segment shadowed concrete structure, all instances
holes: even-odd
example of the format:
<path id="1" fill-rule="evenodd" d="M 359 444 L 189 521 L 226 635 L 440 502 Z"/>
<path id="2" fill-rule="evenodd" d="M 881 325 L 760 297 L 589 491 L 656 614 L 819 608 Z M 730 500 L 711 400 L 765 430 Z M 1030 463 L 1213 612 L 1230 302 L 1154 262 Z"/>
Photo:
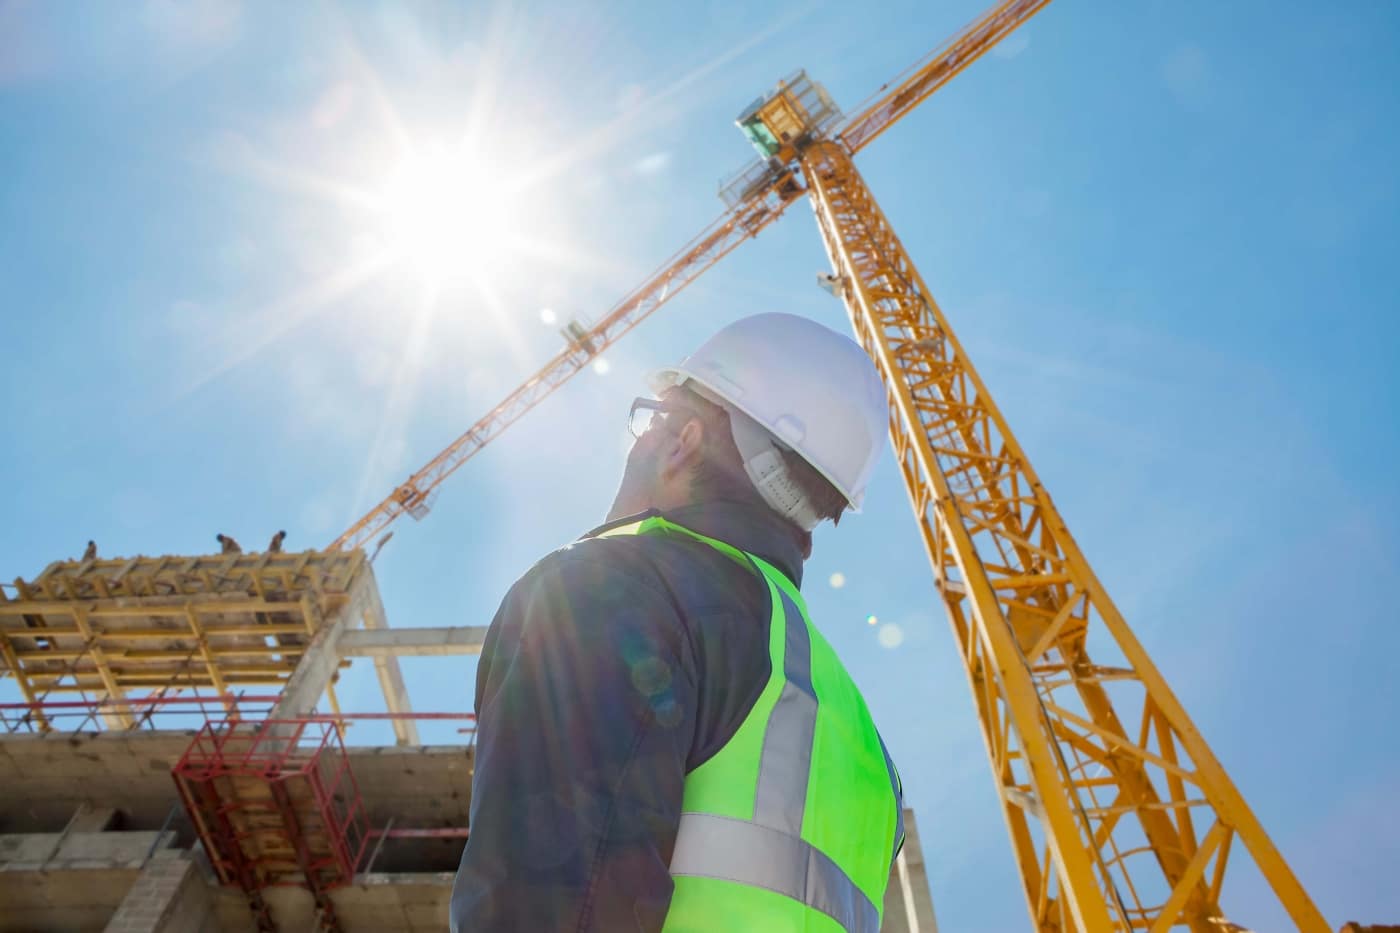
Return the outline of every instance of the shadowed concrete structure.
<path id="1" fill-rule="evenodd" d="M 192 730 L 8 736 L 0 747 L 0 881 L 0 931 L 256 931 L 242 890 L 215 882 L 175 792 L 169 772 L 189 744 Z M 348 754 L 371 825 L 418 829 L 458 828 L 467 826 L 473 758 L 471 745 L 350 748 Z M 386 838 L 368 872 L 358 872 L 353 883 L 331 892 L 343 930 L 444 930 L 452 877 L 464 843 L 461 838 Z M 903 873 L 897 866 L 886 901 L 886 932 L 929 933 L 935 929 L 916 823 L 909 811 Z M 263 892 L 280 929 L 311 929 L 314 901 L 307 890 L 285 887 Z"/>
<path id="2" fill-rule="evenodd" d="M 109 933 L 265 933 L 272 930 L 435 931 L 445 930 L 451 886 L 468 828 L 474 747 L 469 743 L 422 746 L 414 718 L 469 715 L 413 713 L 397 657 L 479 654 L 486 627 L 389 629 L 370 566 L 360 551 L 62 562 L 0 601 L 0 672 L 15 675 L 31 705 L 5 709 L 0 762 L 0 931 L 105 931 Z M 935 927 L 914 814 L 906 813 L 907 843 L 890 880 L 884 929 L 893 933 L 931 933 Z M 336 672 L 355 657 L 371 658 L 385 696 L 385 713 L 340 713 L 334 698 Z M 358 716 L 389 719 L 398 744 L 387 747 L 344 747 L 337 726 Z M 163 707 L 164 697 L 193 687 L 216 689 L 217 698 L 201 707 Z M 65 686 L 103 697 L 98 702 L 41 703 L 45 689 Z M 263 684 L 276 689 L 252 715 L 233 689 Z M 315 859 L 351 838 L 338 868 Z M 335 740 L 308 751 L 308 723 Z"/>

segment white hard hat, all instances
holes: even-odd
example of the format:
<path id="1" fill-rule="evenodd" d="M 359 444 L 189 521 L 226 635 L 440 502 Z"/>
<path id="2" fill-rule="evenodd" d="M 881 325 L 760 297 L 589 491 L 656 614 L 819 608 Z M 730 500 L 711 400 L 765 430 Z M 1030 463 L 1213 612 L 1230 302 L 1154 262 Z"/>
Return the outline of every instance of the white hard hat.
<path id="1" fill-rule="evenodd" d="M 648 380 L 654 392 L 691 382 L 706 396 L 748 416 L 780 443 L 796 452 L 825 478 L 858 510 L 888 429 L 887 392 L 872 361 L 856 342 L 808 318 L 782 313 L 766 313 L 741 319 L 723 328 L 677 366 L 658 370 Z M 741 443 L 749 473 L 771 506 L 786 511 L 770 497 Z M 805 528 L 816 524 L 794 518 Z M 743 433 L 736 423 L 736 441 Z"/>

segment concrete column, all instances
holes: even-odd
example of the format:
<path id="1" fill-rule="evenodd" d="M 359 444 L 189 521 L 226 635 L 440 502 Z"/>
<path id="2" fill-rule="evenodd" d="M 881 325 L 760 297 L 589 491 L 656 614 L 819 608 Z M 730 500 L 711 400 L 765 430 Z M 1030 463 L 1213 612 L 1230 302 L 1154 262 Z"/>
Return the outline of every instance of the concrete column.
<path id="1" fill-rule="evenodd" d="M 366 565 L 352 585 L 343 608 L 330 619 L 316 632 L 281 693 L 281 697 L 273 710 L 271 718 L 294 718 L 307 715 L 316 707 L 338 669 L 342 656 L 339 643 L 344 633 L 353 628 L 371 605 L 370 595 L 376 589 L 371 569 Z M 378 603 L 376 592 L 373 602 Z"/>
<path id="2" fill-rule="evenodd" d="M 294 718 L 309 714 L 317 705 L 337 670 L 341 659 L 338 643 L 345 627 L 345 616 L 344 615 L 320 629 L 312 639 L 287 682 L 270 717 L 275 719 Z"/>
<path id="3" fill-rule="evenodd" d="M 411 711 L 405 683 L 397 657 L 391 654 L 376 654 L 373 659 L 388 711 L 392 713 L 407 713 Z M 387 630 L 387 619 L 370 566 L 366 565 L 363 572 L 368 583 L 363 623 L 365 630 Z M 399 719 L 392 722 L 398 746 L 415 746 L 421 744 L 415 720 Z"/>
<path id="4" fill-rule="evenodd" d="M 893 868 L 884 903 L 884 920 L 881 933 L 939 933 L 917 826 L 913 810 L 906 808 L 904 812 L 905 842 Z"/>
<path id="5" fill-rule="evenodd" d="M 205 881 L 196 867 L 188 850 L 160 850 L 147 862 L 105 928 L 104 933 L 200 933 L 211 928 L 214 918 L 214 908 Z"/>
<path id="6" fill-rule="evenodd" d="M 386 630 L 387 622 L 372 570 L 367 563 L 357 575 L 343 609 L 316 633 L 282 692 L 281 698 L 274 708 L 272 718 L 294 718 L 306 715 L 314 709 L 330 684 L 343 658 L 341 640 L 360 622 L 367 629 Z M 394 713 L 411 712 L 404 680 L 397 658 L 391 655 L 375 655 L 374 661 L 388 711 Z M 416 724 L 411 720 L 394 720 L 393 725 L 398 745 L 404 746 L 421 744 Z"/>

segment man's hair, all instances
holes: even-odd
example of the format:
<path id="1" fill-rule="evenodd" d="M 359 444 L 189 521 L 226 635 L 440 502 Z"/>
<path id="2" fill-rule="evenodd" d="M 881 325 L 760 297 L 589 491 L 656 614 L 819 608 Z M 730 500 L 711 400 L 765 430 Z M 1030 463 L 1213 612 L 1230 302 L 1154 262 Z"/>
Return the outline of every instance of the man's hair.
<path id="1" fill-rule="evenodd" d="M 697 414 L 705 429 L 705 452 L 692 470 L 692 497 L 698 501 L 724 499 L 742 502 L 766 509 L 770 508 L 748 477 L 733 437 L 728 410 L 681 385 L 669 397 Z M 792 479 L 811 504 L 819 518 L 838 523 L 848 501 L 832 484 L 798 454 L 778 445 L 779 453 Z"/>

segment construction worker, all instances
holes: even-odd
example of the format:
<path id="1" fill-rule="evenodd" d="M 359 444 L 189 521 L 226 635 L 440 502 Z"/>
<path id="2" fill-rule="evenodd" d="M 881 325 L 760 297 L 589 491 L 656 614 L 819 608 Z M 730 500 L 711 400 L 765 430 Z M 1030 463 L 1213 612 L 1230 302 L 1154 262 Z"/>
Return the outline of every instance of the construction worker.
<path id="1" fill-rule="evenodd" d="M 814 526 L 859 506 L 888 425 L 885 390 L 871 362 L 854 342 L 803 317 L 765 313 L 727 326 L 682 363 L 651 377 L 657 399 L 638 398 L 630 414 L 635 441 L 606 524 L 539 561 L 507 594 L 483 642 L 476 688 L 478 730 L 469 837 L 455 880 L 450 916 L 453 931 L 877 931 L 885 887 L 903 836 L 899 780 L 859 691 L 810 619 L 798 589 Z"/>
<path id="2" fill-rule="evenodd" d="M 217 533 L 216 538 L 220 545 L 222 554 L 238 554 L 242 553 L 241 547 L 235 539 L 221 533 Z"/>
<path id="3" fill-rule="evenodd" d="M 281 553 L 286 534 L 286 530 L 279 530 L 272 536 L 267 549 L 267 553 Z"/>

